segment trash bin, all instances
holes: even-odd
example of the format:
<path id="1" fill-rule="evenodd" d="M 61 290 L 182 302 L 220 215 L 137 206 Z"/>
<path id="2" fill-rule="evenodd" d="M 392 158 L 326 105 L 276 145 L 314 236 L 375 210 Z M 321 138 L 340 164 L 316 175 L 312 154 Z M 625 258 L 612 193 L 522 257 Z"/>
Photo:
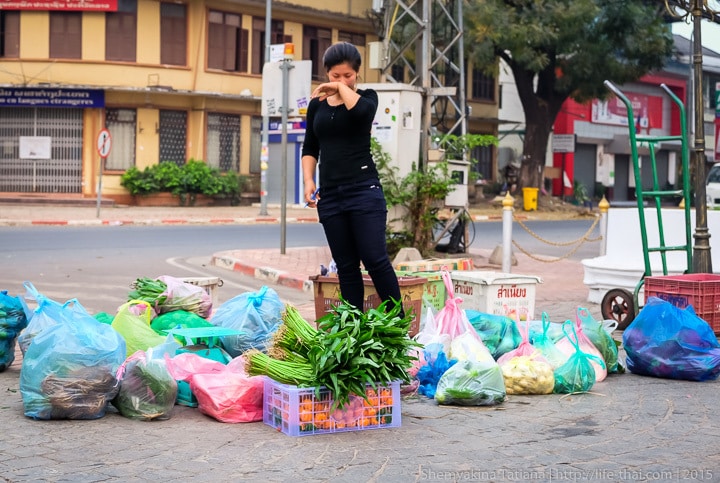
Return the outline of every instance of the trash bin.
<path id="1" fill-rule="evenodd" d="M 538 203 L 537 200 L 539 188 L 535 188 L 525 187 L 522 189 L 523 193 L 523 206 L 525 211 L 537 210 Z"/>

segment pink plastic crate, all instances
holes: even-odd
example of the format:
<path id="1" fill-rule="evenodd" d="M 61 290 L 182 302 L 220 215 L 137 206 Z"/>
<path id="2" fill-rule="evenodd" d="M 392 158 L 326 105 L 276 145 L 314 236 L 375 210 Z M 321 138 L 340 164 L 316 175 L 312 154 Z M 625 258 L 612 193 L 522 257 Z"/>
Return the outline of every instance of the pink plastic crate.
<path id="1" fill-rule="evenodd" d="M 369 403 L 362 396 L 352 396 L 349 404 L 338 410 L 330 411 L 333 402 L 331 390 L 321 388 L 318 397 L 314 388 L 300 388 L 296 386 L 279 383 L 267 377 L 264 384 L 263 422 L 289 436 L 300 436 L 396 427 L 401 426 L 400 382 L 396 381 L 385 386 L 378 386 L 375 391 L 368 384 Z"/>
<path id="2" fill-rule="evenodd" d="M 683 275 L 646 277 L 644 286 L 645 300 L 652 296 L 660 298 L 680 308 L 692 305 L 697 315 L 708 323 L 716 334 L 720 333 L 720 275 L 708 274 L 687 274 Z"/>

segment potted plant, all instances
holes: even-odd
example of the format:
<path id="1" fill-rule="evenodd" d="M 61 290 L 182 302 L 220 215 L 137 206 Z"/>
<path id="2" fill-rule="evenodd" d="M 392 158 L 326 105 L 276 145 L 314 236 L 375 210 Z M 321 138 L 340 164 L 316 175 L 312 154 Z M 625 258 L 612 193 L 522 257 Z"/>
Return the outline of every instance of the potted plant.
<path id="1" fill-rule="evenodd" d="M 134 198 L 136 203 L 142 205 L 153 205 L 157 206 L 180 205 L 192 206 L 200 202 L 207 204 L 214 204 L 220 200 L 232 204 L 239 204 L 241 190 L 245 182 L 245 177 L 241 176 L 234 172 L 221 173 L 219 169 L 212 167 L 201 161 L 191 159 L 180 167 L 176 163 L 165 161 L 141 170 L 136 167 L 129 168 L 121 177 L 121 186 L 125 187 Z"/>

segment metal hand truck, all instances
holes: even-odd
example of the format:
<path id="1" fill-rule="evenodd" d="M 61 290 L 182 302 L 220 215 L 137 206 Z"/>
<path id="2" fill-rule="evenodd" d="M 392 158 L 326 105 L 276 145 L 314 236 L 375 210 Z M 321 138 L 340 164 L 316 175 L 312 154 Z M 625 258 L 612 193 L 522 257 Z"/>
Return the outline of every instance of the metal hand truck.
<path id="1" fill-rule="evenodd" d="M 645 277 L 652 276 L 650 252 L 660 252 L 663 275 L 668 275 L 666 253 L 673 251 L 686 251 L 687 273 L 692 267 L 691 219 L 690 214 L 690 178 L 685 107 L 679 98 L 663 83 L 661 87 L 677 107 L 680 115 L 680 135 L 658 136 L 636 136 L 635 120 L 631 102 L 612 82 L 607 80 L 603 84 L 625 104 L 627 112 L 631 154 L 632 158 L 641 237 L 643 247 L 644 273 L 632 294 L 627 290 L 620 288 L 611 289 L 605 295 L 601 303 L 601 312 L 604 318 L 618 321 L 618 329 L 625 329 L 635 317 L 639 310 L 638 295 L 645 282 Z M 681 141 L 681 162 L 682 190 L 660 190 L 655 155 L 655 147 L 659 142 Z M 682 195 L 685 219 L 685 245 L 665 246 L 665 234 L 662 222 L 661 199 L 675 198 Z M 659 246 L 649 247 L 645 217 L 645 198 L 653 199 L 657 217 Z M 652 190 L 643 191 L 638 151 L 638 145 L 648 145 L 653 184 Z"/>

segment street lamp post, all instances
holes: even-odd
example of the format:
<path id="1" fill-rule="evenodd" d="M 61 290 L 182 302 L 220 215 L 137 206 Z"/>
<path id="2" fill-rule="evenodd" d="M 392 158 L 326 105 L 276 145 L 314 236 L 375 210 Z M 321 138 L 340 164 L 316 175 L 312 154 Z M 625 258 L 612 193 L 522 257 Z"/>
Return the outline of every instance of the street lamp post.
<path id="1" fill-rule="evenodd" d="M 711 9 L 708 5 L 706 0 L 664 0 L 666 9 L 671 16 L 680 19 L 686 19 L 691 16 L 693 24 L 693 80 L 694 106 L 693 110 L 694 122 L 694 149 L 695 181 L 695 203 L 696 225 L 694 236 L 695 242 L 693 249 L 693 263 L 692 272 L 697 273 L 712 273 L 711 247 L 709 242 L 710 236 L 707 224 L 707 206 L 705 181 L 706 171 L 703 90 L 701 23 L 703 15 L 713 17 L 720 13 Z"/>

